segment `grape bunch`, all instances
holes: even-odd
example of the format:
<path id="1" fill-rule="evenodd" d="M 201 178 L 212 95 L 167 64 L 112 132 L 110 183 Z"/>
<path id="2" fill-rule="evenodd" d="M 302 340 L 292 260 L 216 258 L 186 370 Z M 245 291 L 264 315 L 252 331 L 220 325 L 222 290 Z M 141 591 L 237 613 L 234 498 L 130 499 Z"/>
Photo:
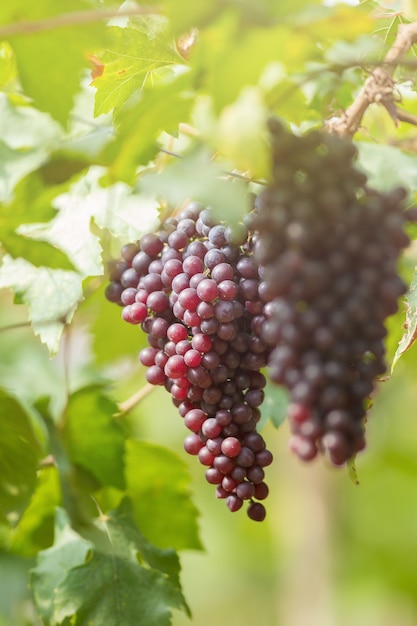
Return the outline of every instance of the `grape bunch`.
<path id="1" fill-rule="evenodd" d="M 290 396 L 288 415 L 292 431 L 290 447 L 303 460 L 313 459 L 319 451 L 327 453 L 334 465 L 342 465 L 365 446 L 364 427 L 367 400 L 374 388 L 374 380 L 386 371 L 384 356 L 385 319 L 398 310 L 397 300 L 407 289 L 395 268 L 400 251 L 410 242 L 403 225 L 413 212 L 403 211 L 404 189 L 397 188 L 385 195 L 367 187 L 367 177 L 354 167 L 355 147 L 341 138 L 317 131 L 301 136 L 292 135 L 276 120 L 270 120 L 273 170 L 271 182 L 256 200 L 256 207 L 250 227 L 257 230 L 254 245 L 254 255 L 259 264 L 262 278 L 258 291 L 264 303 L 260 337 L 271 349 L 269 362 L 271 381 L 288 388 Z"/>
<path id="2" fill-rule="evenodd" d="M 209 210 L 194 202 L 189 204 L 175 217 L 169 218 L 158 232 L 145 234 L 138 243 L 123 246 L 121 260 L 112 263 L 109 273 L 111 281 L 106 290 L 107 299 L 123 306 L 122 317 L 128 323 L 139 324 L 147 335 L 149 346 L 140 352 L 140 362 L 147 367 L 146 379 L 150 384 L 165 386 L 190 432 L 184 442 L 185 452 L 197 456 L 200 463 L 206 467 L 206 481 L 216 486 L 216 496 L 225 500 L 231 512 L 237 511 L 248 500 L 247 514 L 252 520 L 263 521 L 266 512 L 262 502 L 268 495 L 264 469 L 272 462 L 272 456 L 256 428 L 264 395 L 265 378 L 260 370 L 267 363 L 269 348 L 260 336 L 263 304 L 258 295 L 259 278 L 258 267 L 252 252 L 252 238 L 244 224 L 232 228 L 216 222 Z"/>

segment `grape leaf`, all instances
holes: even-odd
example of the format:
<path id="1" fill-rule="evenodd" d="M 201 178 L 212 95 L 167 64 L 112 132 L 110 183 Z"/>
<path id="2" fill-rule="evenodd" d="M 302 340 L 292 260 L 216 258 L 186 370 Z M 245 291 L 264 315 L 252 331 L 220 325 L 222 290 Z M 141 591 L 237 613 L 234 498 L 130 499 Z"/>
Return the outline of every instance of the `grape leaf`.
<path id="1" fill-rule="evenodd" d="M 62 131 L 59 125 L 47 114 L 38 110 L 30 105 L 26 102 L 14 102 L 9 94 L 0 93 L 0 135 L 5 143 L 12 148 L 24 152 L 30 149 L 34 149 L 45 155 L 56 147 L 62 135 Z"/>
<path id="2" fill-rule="evenodd" d="M 18 149 L 10 148 L 7 144 L 0 140 L 0 200 L 6 201 L 10 199 L 12 195 L 13 189 L 17 182 L 25 175 L 32 171 L 42 163 L 45 157 L 43 149 L 38 149 L 23 151 Z"/>
<path id="3" fill-rule="evenodd" d="M 288 395 L 284 388 L 273 384 L 269 379 L 265 388 L 265 396 L 262 408 L 262 417 L 259 424 L 260 429 L 269 419 L 275 427 L 279 428 L 286 418 L 288 403 Z"/>
<path id="4" fill-rule="evenodd" d="M 22 259 L 12 259 L 8 256 L 4 256 L 0 269 L 0 287 L 8 287 L 12 289 L 19 301 L 27 304 L 29 308 L 29 317 L 32 323 L 35 334 L 40 336 L 42 342 L 46 344 L 52 354 L 56 353 L 66 320 L 70 320 L 75 309 L 82 296 L 82 276 L 74 272 L 57 269 L 37 268 Z"/>
<path id="5" fill-rule="evenodd" d="M 70 460 L 88 470 L 99 480 L 102 485 L 111 485 L 121 489 L 124 489 L 123 462 L 124 444 L 125 436 L 121 427 L 114 417 L 117 410 L 117 405 L 104 395 L 101 388 L 97 386 L 90 386 L 79 390 L 70 396 L 66 410 L 66 416 L 63 435 Z"/>
<path id="6" fill-rule="evenodd" d="M 324 58 L 331 64 L 344 66 L 360 64 L 366 65 L 369 60 L 373 61 L 379 58 L 380 50 L 380 42 L 371 38 L 367 35 L 360 35 L 354 42 L 340 41 L 336 41 L 326 53 Z"/>
<path id="7" fill-rule="evenodd" d="M 393 369 L 401 356 L 413 345 L 417 338 L 417 273 L 415 273 L 411 282 L 406 298 L 406 312 L 405 331 L 403 336 L 400 341 L 394 357 L 391 370 Z"/>
<path id="8" fill-rule="evenodd" d="M 104 293 L 106 285 L 98 289 L 86 300 L 82 310 L 87 312 L 88 317 L 92 320 L 90 329 L 93 341 L 93 349 L 97 362 L 101 364 L 117 360 L 127 356 L 136 359 L 140 350 L 148 345 L 146 334 L 130 324 L 121 323 L 121 309 L 112 303 L 106 301 Z M 109 329 L 117 327 L 117 341 L 109 341 Z"/>
<path id="9" fill-rule="evenodd" d="M 225 174 L 216 163 L 212 161 L 210 153 L 204 148 L 197 146 L 182 159 L 168 165 L 162 172 L 145 175 L 140 179 L 140 188 L 146 193 L 153 194 L 175 206 L 179 206 L 190 197 L 210 206 L 217 219 L 222 220 L 226 219 L 230 223 L 240 221 L 249 208 L 249 204 L 246 185 L 243 181 L 234 179 L 225 179 Z"/>
<path id="10" fill-rule="evenodd" d="M 238 23 L 229 17 L 213 26 L 213 29 L 201 34 L 201 51 L 195 62 L 199 78 L 200 90 L 209 94 L 213 99 L 215 110 L 218 114 L 224 106 L 234 101 L 244 87 L 256 85 L 271 63 L 281 63 L 285 68 L 299 71 L 304 68 L 306 58 L 313 59 L 318 56 L 316 42 L 306 30 L 295 31 L 282 23 L 269 28 L 253 28 L 242 31 Z M 216 46 L 213 46 L 213 37 L 216 41 Z"/>
<path id="11" fill-rule="evenodd" d="M 0 456 L 0 510 L 3 515 L 13 515 L 13 521 L 22 513 L 35 487 L 38 462 L 41 452 L 40 445 L 33 431 L 29 417 L 17 400 L 4 390 L 0 389 L 0 439 L 1 443 Z"/>
<path id="12" fill-rule="evenodd" d="M 11 36 L 9 40 L 14 50 L 20 79 L 26 95 L 32 98 L 39 109 L 49 112 L 61 125 L 66 125 L 73 103 L 74 96 L 79 89 L 81 72 L 86 65 L 86 55 L 105 44 L 105 25 L 99 21 L 87 24 L 74 24 L 70 13 L 90 9 L 89 3 L 81 0 L 66 0 L 65 5 L 66 20 L 65 26 L 60 25 L 50 29 L 45 29 Z M 1 9 L 0 16 L 6 22 L 16 20 L 21 21 L 25 20 L 34 21 L 58 15 L 63 7 L 50 0 L 40 0 L 35 3 L 19 2 L 19 6 L 13 6 L 13 10 Z"/>
<path id="13" fill-rule="evenodd" d="M 29 106 L 21 106 L 12 103 L 11 98 L 6 95 L 0 93 L 0 135 L 2 139 L 0 143 L 0 199 L 4 202 L 10 202 L 15 185 L 21 178 L 41 165 L 47 158 L 49 153 L 57 145 L 61 132 L 59 125 L 51 120 L 49 116 Z M 27 214 L 34 216 L 41 222 L 43 218 L 39 216 L 39 206 L 33 207 L 36 193 L 24 198 L 24 206 Z"/>
<path id="14" fill-rule="evenodd" d="M 134 181 L 134 175 L 138 166 L 146 164 L 157 154 L 159 148 L 157 142 L 158 135 L 163 131 L 173 134 L 177 133 L 178 126 L 182 121 L 187 123 L 194 97 L 190 91 L 190 74 L 180 76 L 171 83 L 157 85 L 151 90 L 147 89 L 142 92 L 140 101 L 135 105 L 121 112 L 118 117 L 118 133 L 116 139 L 105 148 L 102 154 L 102 161 L 109 166 L 109 180 L 120 180 L 130 183 Z"/>
<path id="15" fill-rule="evenodd" d="M 3 548 L 0 553 L 0 586 L 1 590 L 0 601 L 0 622 L 1 626 L 29 626 L 26 618 L 28 607 L 32 607 L 31 594 L 27 584 L 28 579 L 32 562 L 27 559 L 21 558 L 17 555 L 6 551 Z"/>
<path id="16" fill-rule="evenodd" d="M 0 88 L 5 89 L 16 77 L 16 69 L 15 62 L 12 50 L 10 46 L 7 42 L 0 42 Z"/>
<path id="17" fill-rule="evenodd" d="M 51 199 L 55 195 L 55 191 L 46 190 L 39 174 L 39 169 L 26 176 L 17 184 L 14 190 L 12 201 L 5 203 L 1 206 L 0 227 L 3 229 L 15 229 L 25 223 L 34 222 L 49 222 L 56 214 L 56 210 L 51 207 Z"/>
<path id="18" fill-rule="evenodd" d="M 69 190 L 54 199 L 53 204 L 60 210 L 52 225 L 48 226 L 47 232 L 50 240 L 64 250 L 84 276 L 102 275 L 103 271 L 101 256 L 101 247 L 99 239 L 91 230 L 91 219 L 102 229 L 108 229 L 113 236 L 131 242 L 141 237 L 143 233 L 155 229 L 158 224 L 158 204 L 155 199 L 135 192 L 125 183 L 119 182 L 114 185 L 104 188 L 99 184 L 105 169 L 98 167 L 92 167 L 83 178 L 71 185 Z"/>
<path id="19" fill-rule="evenodd" d="M 47 548 L 53 541 L 53 527 L 55 512 L 55 508 L 60 504 L 60 492 L 58 472 L 55 467 L 50 466 L 42 469 L 39 473 L 36 489 L 19 523 L 12 533 L 10 545 L 13 551 L 27 557 L 35 555 L 39 550 Z"/>
<path id="20" fill-rule="evenodd" d="M 89 166 L 89 162 L 84 158 L 74 156 L 60 151 L 56 151 L 50 155 L 48 161 L 41 166 L 38 171 L 42 180 L 45 185 L 56 185 L 61 184 L 67 181 L 84 170 Z"/>
<path id="21" fill-rule="evenodd" d="M 31 573 L 31 582 L 36 606 L 40 615 L 47 625 L 57 624 L 54 619 L 55 597 L 55 591 L 59 584 L 64 581 L 67 574 L 72 568 L 83 564 L 92 546 L 89 542 L 85 540 L 71 528 L 66 512 L 62 508 L 57 508 L 55 518 L 55 540 L 53 546 L 39 553 L 36 566 Z"/>
<path id="22" fill-rule="evenodd" d="M 102 517 L 95 522 L 95 532 L 89 534 L 93 539 L 93 548 L 90 558 L 84 563 L 70 569 L 64 579 L 54 586 L 54 602 L 55 606 L 53 624 L 61 624 L 65 619 L 76 616 L 77 626 L 88 626 L 92 624 L 105 624 L 109 626 L 170 626 L 170 608 L 181 608 L 188 611 L 179 583 L 179 561 L 174 551 L 161 551 L 150 545 L 143 537 L 135 524 L 129 503 L 125 500 L 116 511 Z"/>
<path id="23" fill-rule="evenodd" d="M 338 40 L 349 41 L 354 41 L 362 34 L 367 32 L 371 33 L 375 28 L 375 21 L 369 5 L 366 1 L 359 4 L 354 1 L 349 3 L 328 3 L 327 6 L 316 7 L 312 16 L 313 20 L 309 23 L 309 27 L 317 40 L 329 42 Z M 378 32 L 379 32 L 380 20 L 383 21 L 383 16 L 381 15 L 378 21 Z"/>
<path id="24" fill-rule="evenodd" d="M 397 147 L 370 143 L 362 141 L 356 143 L 359 152 L 358 161 L 359 166 L 363 169 L 367 176 L 369 185 L 381 191 L 389 191 L 394 187 L 400 185 L 411 190 L 413 192 L 417 192 L 417 180 L 415 175 L 417 164 L 417 156 L 405 153 Z"/>
<path id="25" fill-rule="evenodd" d="M 189 483 L 189 477 L 185 465 L 177 455 L 162 447 L 136 440 L 127 440 L 126 445 L 126 455 L 125 459 L 126 471 L 127 494 L 131 497 L 136 518 L 141 529 L 147 538 L 153 543 L 162 547 L 173 547 L 177 549 L 201 549 L 201 543 L 198 536 L 197 519 L 197 511 L 190 498 Z M 165 522 L 169 518 L 169 525 Z"/>
<path id="26" fill-rule="evenodd" d="M 30 228 L 25 227 L 26 222 L 37 221 L 41 222 L 50 220 L 56 213 L 51 204 L 51 200 L 60 188 L 45 189 L 39 170 L 27 176 L 17 184 L 11 201 L 6 204 L 0 204 L 0 240 L 6 252 L 15 258 L 22 257 L 34 265 L 65 269 L 74 269 L 74 267 L 64 252 L 47 241 L 41 241 L 31 238 Z"/>
<path id="27" fill-rule="evenodd" d="M 110 27 L 109 32 L 111 39 L 105 51 L 99 54 L 99 59 L 104 68 L 102 74 L 94 80 L 93 84 L 97 91 L 95 99 L 95 116 L 106 113 L 117 107 L 126 106 L 132 94 L 141 89 L 148 83 L 152 84 L 158 81 L 161 70 L 171 65 L 180 63 L 181 59 L 174 47 L 171 38 L 162 32 L 156 33 L 142 32 L 135 28 Z"/>
<path id="28" fill-rule="evenodd" d="M 23 236 L 11 231 L 0 229 L 0 241 L 5 251 L 15 258 L 19 257 L 23 257 L 30 263 L 35 266 L 48 267 L 54 269 L 60 268 L 65 270 L 75 269 L 65 253 L 49 243 L 45 241 L 40 241 Z"/>
<path id="29" fill-rule="evenodd" d="M 267 110 L 262 100 L 259 89 L 246 87 L 241 93 L 239 98 L 232 104 L 223 109 L 219 118 L 217 147 L 222 156 L 231 160 L 236 168 L 241 171 L 249 171 L 253 177 L 267 177 L 269 173 L 269 150 L 266 133 Z"/>
<path id="30" fill-rule="evenodd" d="M 113 236 L 131 242 L 138 240 L 145 233 L 155 230 L 159 224 L 158 215 L 159 203 L 152 196 L 135 192 L 124 183 L 120 182 L 105 189 L 96 184 L 91 191 L 91 203 L 93 207 L 93 216 L 96 223 L 100 228 L 109 230 Z"/>

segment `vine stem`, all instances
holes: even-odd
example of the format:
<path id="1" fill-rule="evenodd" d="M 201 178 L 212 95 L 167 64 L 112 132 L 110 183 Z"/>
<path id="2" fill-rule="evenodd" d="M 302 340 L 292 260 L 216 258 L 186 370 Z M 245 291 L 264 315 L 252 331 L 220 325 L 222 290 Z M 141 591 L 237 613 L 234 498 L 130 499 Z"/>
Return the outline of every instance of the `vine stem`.
<path id="1" fill-rule="evenodd" d="M 236 178 L 243 180 L 248 183 L 254 183 L 260 185 L 266 185 L 266 181 L 253 178 L 249 177 L 244 174 L 239 173 L 234 171 L 224 170 L 221 173 L 225 176 Z M 164 148 L 160 148 L 160 152 L 179 159 L 185 158 L 180 154 Z"/>
<path id="2" fill-rule="evenodd" d="M 359 128 L 364 114 L 371 103 L 379 103 L 384 106 L 396 124 L 401 121 L 417 125 L 417 117 L 398 108 L 395 102 L 394 92 L 395 82 L 393 76 L 396 69 L 412 46 L 417 42 L 417 22 L 406 24 L 399 24 L 397 36 L 392 46 L 387 53 L 384 60 L 380 66 L 376 67 L 365 83 L 358 96 L 342 116 L 332 118 L 326 122 L 327 130 L 341 136 L 352 137 Z"/>
<path id="3" fill-rule="evenodd" d="M 0 39 L 4 39 L 18 35 L 28 35 L 39 32 L 65 27 L 82 25 L 110 19 L 116 17 L 131 17 L 135 16 L 159 14 L 162 9 L 157 5 L 153 7 L 145 6 L 141 6 L 122 9 L 101 9 L 69 12 L 37 20 L 25 21 L 16 22 L 0 26 Z"/>
<path id="4" fill-rule="evenodd" d="M 126 400 L 122 402 L 118 403 L 119 413 L 118 415 L 124 415 L 131 411 L 135 407 L 156 388 L 153 384 L 147 383 L 140 389 L 134 394 Z"/>
<path id="5" fill-rule="evenodd" d="M 0 327 L 0 333 L 8 331 L 13 330 L 32 327 L 34 324 L 43 325 L 55 324 L 60 323 L 65 326 L 69 323 L 66 318 L 72 311 L 72 309 L 62 316 L 56 318 L 43 320 L 29 320 Z"/>

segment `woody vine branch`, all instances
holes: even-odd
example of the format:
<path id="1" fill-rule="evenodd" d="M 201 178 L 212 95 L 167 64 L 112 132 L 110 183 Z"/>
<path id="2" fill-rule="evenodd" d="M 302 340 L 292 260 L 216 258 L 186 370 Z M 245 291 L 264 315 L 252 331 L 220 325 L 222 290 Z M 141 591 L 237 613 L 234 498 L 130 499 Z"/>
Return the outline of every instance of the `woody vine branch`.
<path id="1" fill-rule="evenodd" d="M 398 106 L 395 91 L 396 82 L 394 78 L 395 70 L 402 62 L 406 54 L 417 41 L 417 23 L 399 24 L 397 36 L 394 43 L 388 52 L 382 64 L 374 69 L 355 100 L 341 116 L 333 117 L 326 122 L 327 131 L 346 137 L 352 137 L 359 128 L 363 117 L 369 105 L 373 103 L 378 103 L 384 106 L 396 125 L 401 121 L 412 124 L 417 126 L 417 116 L 405 111 Z"/>

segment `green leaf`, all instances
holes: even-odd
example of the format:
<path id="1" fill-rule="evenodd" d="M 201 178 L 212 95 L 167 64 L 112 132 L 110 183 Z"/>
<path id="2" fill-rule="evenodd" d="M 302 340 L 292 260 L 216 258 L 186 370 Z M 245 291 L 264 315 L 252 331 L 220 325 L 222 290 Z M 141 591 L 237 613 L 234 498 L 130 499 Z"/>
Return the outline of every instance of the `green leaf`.
<path id="1" fill-rule="evenodd" d="M 27 617 L 28 607 L 33 607 L 30 590 L 28 588 L 29 573 L 33 563 L 27 559 L 20 558 L 13 554 L 8 553 L 2 550 L 0 553 L 0 586 L 1 590 L 0 599 L 0 622 L 1 626 L 28 626 Z"/>
<path id="2" fill-rule="evenodd" d="M 262 417 L 258 427 L 262 427 L 269 419 L 275 427 L 279 428 L 284 421 L 287 415 L 287 409 L 289 400 L 288 398 L 288 394 L 284 388 L 276 385 L 267 378 L 267 384 L 264 390 L 265 392 L 265 396 L 262 408 Z"/>
<path id="3" fill-rule="evenodd" d="M 99 364 L 109 363 L 127 356 L 137 360 L 138 353 L 143 348 L 148 346 L 147 338 L 146 334 L 136 327 L 129 324 L 121 323 L 121 308 L 105 300 L 104 292 L 106 285 L 99 288 L 86 301 L 82 309 L 92 321 L 90 329 L 93 341 L 93 349 L 96 359 Z M 109 328 L 117 328 L 117 341 L 109 341 Z"/>
<path id="4" fill-rule="evenodd" d="M 417 338 L 417 272 L 415 272 L 406 297 L 406 313 L 405 330 L 403 336 L 400 341 L 393 360 L 391 371 L 393 370 L 400 357 L 413 345 Z"/>
<path id="5" fill-rule="evenodd" d="M 2 230 L 9 229 L 15 229 L 23 224 L 33 222 L 49 222 L 56 214 L 56 210 L 51 207 L 51 194 L 50 190 L 46 190 L 43 183 L 38 170 L 24 177 L 14 188 L 13 197 L 10 202 L 1 205 L 0 223 Z"/>
<path id="6" fill-rule="evenodd" d="M 191 3 L 187 0 L 167 0 L 165 10 L 170 20 L 171 26 L 175 34 L 181 34 L 193 27 L 201 27 L 208 23 L 218 15 L 220 8 L 219 0 L 205 0 Z"/>
<path id="7" fill-rule="evenodd" d="M 160 207 L 154 196 L 134 192 L 125 184 L 120 182 L 105 189 L 97 187 L 91 193 L 94 220 L 101 229 L 108 229 L 114 237 L 122 239 L 127 242 L 132 242 L 140 239 L 143 234 L 154 230 L 159 226 L 158 211 Z"/>
<path id="8" fill-rule="evenodd" d="M 23 236 L 13 232 L 2 231 L 0 228 L 0 241 L 6 252 L 15 258 L 19 257 L 23 257 L 31 264 L 38 267 L 48 267 L 54 269 L 60 268 L 64 270 L 69 269 L 75 269 L 66 254 L 46 241 L 40 241 Z"/>
<path id="9" fill-rule="evenodd" d="M 1 444 L 0 453 L 0 512 L 4 515 L 10 515 L 12 521 L 16 521 L 16 517 L 20 515 L 26 506 L 36 484 L 36 473 L 41 452 L 39 443 L 34 434 L 29 417 L 17 400 L 0 388 L 0 440 Z"/>
<path id="10" fill-rule="evenodd" d="M 344 66 L 353 65 L 364 65 L 368 62 L 379 58 L 380 52 L 380 42 L 369 37 L 369 35 L 360 35 L 354 42 L 336 41 L 330 49 L 326 52 L 325 59 L 331 64 Z"/>
<path id="11" fill-rule="evenodd" d="M 65 444 L 70 460 L 88 470 L 99 480 L 102 485 L 111 485 L 120 489 L 124 489 L 123 460 L 125 435 L 121 427 L 114 417 L 118 410 L 117 405 L 103 394 L 102 388 L 98 386 L 89 386 L 74 393 L 69 397 L 63 434 Z"/>
<path id="12" fill-rule="evenodd" d="M 38 171 L 42 180 L 45 185 L 59 185 L 67 181 L 84 170 L 89 166 L 89 161 L 83 158 L 65 154 L 65 152 L 56 151 L 50 155 L 48 161 L 41 166 Z"/>
<path id="13" fill-rule="evenodd" d="M 137 440 L 127 440 L 126 445 L 126 474 L 127 492 L 132 500 L 136 519 L 145 536 L 153 543 L 162 547 L 173 547 L 177 549 L 201 549 L 201 543 L 198 535 L 197 518 L 198 513 L 190 498 L 190 481 L 185 464 L 176 454 L 162 447 Z"/>
<path id="14" fill-rule="evenodd" d="M 310 10 L 304 11 L 301 17 L 300 22 L 309 29 L 316 41 L 320 41 L 322 45 L 328 46 L 330 42 L 335 42 L 342 40 L 340 43 L 352 42 L 358 41 L 358 49 L 363 45 L 366 49 L 366 43 L 357 39 L 365 33 L 371 33 L 375 27 L 375 22 L 369 6 L 366 1 L 358 5 L 352 6 L 346 3 L 336 3 L 332 6 L 317 6 Z M 382 18 L 382 14 L 378 21 L 378 31 Z M 367 41 L 373 41 L 369 36 Z M 378 58 L 381 53 L 379 49 Z M 381 40 L 379 44 L 381 47 Z"/>
<path id="15" fill-rule="evenodd" d="M 111 27 L 108 32 L 111 38 L 105 51 L 99 55 L 99 60 L 104 66 L 103 72 L 93 83 L 97 90 L 95 101 L 95 115 L 97 116 L 127 104 L 130 98 L 135 92 L 144 88 L 148 83 L 152 85 L 159 80 L 161 74 L 163 77 L 168 66 L 180 63 L 181 59 L 174 47 L 172 39 L 162 31 L 156 33 L 142 32 L 136 28 L 129 28 Z"/>
<path id="16" fill-rule="evenodd" d="M 35 3 L 24 3 L 19 0 L 13 11 L 1 11 L 0 17 L 7 22 L 13 19 L 35 21 L 58 15 L 64 8 L 66 15 L 65 25 L 38 31 L 34 28 L 32 32 L 10 37 L 10 42 L 14 50 L 20 79 L 25 93 L 33 99 L 38 108 L 49 113 L 64 126 L 67 122 L 73 104 L 73 98 L 79 89 L 82 70 L 86 67 L 86 55 L 105 43 L 105 25 L 99 21 L 87 24 L 74 24 L 70 13 L 90 9 L 92 5 L 81 0 L 66 0 L 65 7 L 60 6 L 50 0 L 41 0 Z"/>
<path id="17" fill-rule="evenodd" d="M 13 257 L 23 257 L 35 266 L 44 266 L 53 268 L 74 269 L 67 256 L 60 250 L 49 243 L 26 237 L 21 233 L 16 232 L 17 227 L 21 229 L 27 222 L 40 221 L 48 221 L 57 213 L 51 206 L 51 199 L 58 191 L 46 190 L 42 182 L 39 170 L 27 176 L 19 182 L 14 191 L 13 199 L 7 204 L 0 205 L 0 240 L 5 250 Z"/>
<path id="18" fill-rule="evenodd" d="M 41 149 L 30 150 L 26 151 L 10 148 L 7 144 L 0 140 L 0 200 L 8 200 L 12 195 L 13 189 L 16 183 L 24 176 L 33 170 L 41 164 L 45 157 Z"/>
<path id="19" fill-rule="evenodd" d="M 213 98 L 215 110 L 218 114 L 224 106 L 234 101 L 245 86 L 253 86 L 262 81 L 262 76 L 272 63 L 281 63 L 284 68 L 301 71 L 304 67 L 306 59 L 313 59 L 318 56 L 316 42 L 307 30 L 301 29 L 299 31 L 282 24 L 276 25 L 270 28 L 249 28 L 243 31 L 236 19 L 227 14 L 223 20 L 201 35 L 201 42 L 195 62 L 201 91 L 207 93 Z"/>
<path id="20" fill-rule="evenodd" d="M 109 166 L 109 176 L 111 180 L 121 180 L 129 183 L 133 182 L 135 173 L 139 165 L 147 164 L 157 153 L 159 149 L 157 140 L 161 132 L 165 131 L 172 134 L 177 134 L 178 125 L 182 122 L 187 122 L 193 101 L 193 96 L 190 90 L 190 75 L 186 74 L 179 77 L 169 84 L 157 85 L 153 90 L 143 90 L 139 103 L 127 110 L 121 112 L 118 119 L 119 127 L 116 139 L 106 147 L 102 155 L 103 162 Z"/>
<path id="21" fill-rule="evenodd" d="M 49 115 L 38 110 L 24 100 L 15 101 L 10 95 L 4 93 L 0 93 L 0 135 L 5 143 L 14 149 L 27 152 L 30 149 L 34 149 L 46 155 L 56 147 L 62 135 L 62 129 Z"/>
<path id="22" fill-rule="evenodd" d="M 12 50 L 10 46 L 7 42 L 2 42 L 0 45 L 0 88 L 5 89 L 8 84 L 15 80 L 17 72 L 14 58 Z"/>
<path id="23" fill-rule="evenodd" d="M 268 113 L 259 90 L 255 88 L 248 88 L 243 89 L 239 98 L 232 104 L 224 108 L 221 113 L 218 124 L 218 135 L 217 146 L 222 156 L 231 160 L 234 166 L 241 171 L 249 171 L 253 177 L 267 177 L 269 173 L 269 149 L 267 139 L 266 124 Z"/>
<path id="24" fill-rule="evenodd" d="M 40 615 L 48 626 L 57 623 L 53 618 L 55 605 L 55 591 L 71 569 L 84 563 L 88 553 L 92 548 L 91 544 L 71 529 L 67 515 L 63 509 L 57 508 L 55 522 L 55 538 L 54 545 L 50 548 L 40 552 L 37 561 L 36 567 L 32 570 L 31 581 L 36 607 Z"/>
<path id="25" fill-rule="evenodd" d="M 41 112 L 28 105 L 24 106 L 14 104 L 6 94 L 0 93 L 0 136 L 2 140 L 0 144 L 0 200 L 4 202 L 10 202 L 15 185 L 21 178 L 43 164 L 47 159 L 50 152 L 56 147 L 61 134 L 61 130 L 58 124 L 52 120 L 49 115 Z M 27 215 L 36 216 L 36 220 L 42 221 L 43 217 L 39 216 L 39 207 L 35 201 L 36 193 L 27 196 L 24 200 L 24 207 Z M 35 221 L 33 218 L 26 221 Z"/>
<path id="26" fill-rule="evenodd" d="M 29 305 L 29 317 L 32 323 L 35 334 L 40 336 L 42 342 L 46 344 L 52 354 L 57 351 L 60 339 L 66 320 L 70 320 L 75 309 L 82 296 L 82 276 L 74 272 L 57 269 L 37 268 L 22 259 L 12 259 L 6 255 L 0 267 L 0 288 L 5 287 L 11 288 L 20 302 Z"/>
<path id="27" fill-rule="evenodd" d="M 93 624 L 106 624 L 106 626 L 169 626 L 171 608 L 188 610 L 179 585 L 179 565 L 177 557 L 173 551 L 159 551 L 146 542 L 135 524 L 129 503 L 125 501 L 118 510 L 99 519 L 95 524 L 96 532 L 92 533 L 94 548 L 88 561 L 69 570 L 64 580 L 60 580 L 55 587 L 54 603 L 55 607 L 53 624 L 60 624 L 67 618 L 75 618 L 78 626 L 89 626 Z"/>
<path id="28" fill-rule="evenodd" d="M 306 95 L 296 83 L 286 78 L 281 64 L 270 64 L 261 79 L 260 84 L 265 92 L 265 100 L 270 109 L 282 118 L 299 125 L 311 115 L 311 111 L 307 105 Z"/>
<path id="29" fill-rule="evenodd" d="M 39 473 L 35 492 L 19 523 L 12 533 L 11 540 L 11 548 L 13 552 L 26 556 L 33 556 L 40 550 L 49 547 L 53 541 L 53 527 L 54 523 L 55 509 L 60 504 L 60 490 L 58 472 L 55 467 L 51 466 L 42 469 Z"/>
<path id="30" fill-rule="evenodd" d="M 211 158 L 211 154 L 204 148 L 198 146 L 183 158 L 169 165 L 160 173 L 143 176 L 140 182 L 140 187 L 145 193 L 154 194 L 158 197 L 167 201 L 174 206 L 180 206 L 189 198 L 201 201 L 202 203 L 210 206 L 217 219 L 232 223 L 240 221 L 249 209 L 249 203 L 246 184 L 242 180 L 230 179 L 225 179 L 225 173 Z"/>
<path id="31" fill-rule="evenodd" d="M 403 186 L 409 189 L 413 192 L 417 192 L 417 179 L 415 175 L 417 164 L 417 156 L 405 153 L 397 147 L 371 143 L 362 141 L 356 143 L 359 153 L 358 164 L 368 177 L 368 182 L 370 186 L 374 187 L 380 191 L 388 191 L 397 186 Z"/>

